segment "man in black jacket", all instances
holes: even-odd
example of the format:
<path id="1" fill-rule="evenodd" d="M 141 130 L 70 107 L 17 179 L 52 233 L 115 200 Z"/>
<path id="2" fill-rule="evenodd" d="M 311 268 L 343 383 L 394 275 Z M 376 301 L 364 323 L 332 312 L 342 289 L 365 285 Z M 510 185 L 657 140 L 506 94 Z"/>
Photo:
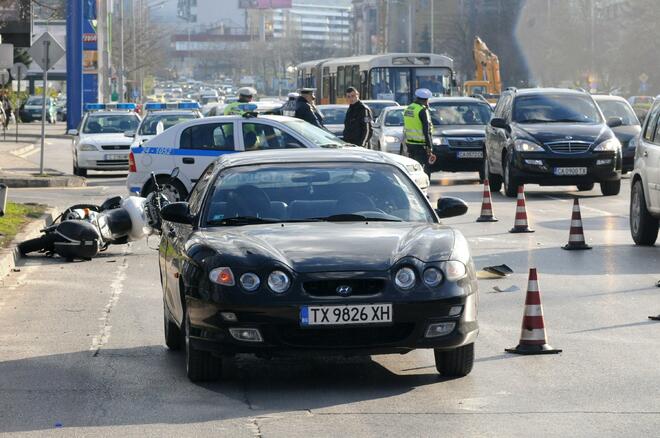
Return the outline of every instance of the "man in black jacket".
<path id="1" fill-rule="evenodd" d="M 306 121 L 322 129 L 325 129 L 323 125 L 323 118 L 314 105 L 315 95 L 315 89 L 309 88 L 304 88 L 300 90 L 300 96 L 296 99 L 295 117 Z"/>
<path id="2" fill-rule="evenodd" d="M 350 105 L 346 113 L 344 124 L 343 141 L 359 146 L 368 148 L 370 139 L 372 134 L 371 126 L 372 118 L 371 110 L 359 99 L 359 92 L 353 87 L 349 87 L 346 91 L 346 97 Z"/>

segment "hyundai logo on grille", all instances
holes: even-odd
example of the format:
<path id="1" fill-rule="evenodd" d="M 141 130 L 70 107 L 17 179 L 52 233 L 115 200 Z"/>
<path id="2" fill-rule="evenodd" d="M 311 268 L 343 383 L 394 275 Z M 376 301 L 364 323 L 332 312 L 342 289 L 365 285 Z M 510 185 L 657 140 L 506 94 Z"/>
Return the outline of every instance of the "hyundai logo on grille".
<path id="1" fill-rule="evenodd" d="M 574 138 L 571 136 L 565 136 L 565 139 L 567 140 L 571 140 Z"/>
<path id="2" fill-rule="evenodd" d="M 347 285 L 341 285 L 336 288 L 336 290 L 337 294 L 341 296 L 349 296 L 352 292 L 352 287 Z"/>
<path id="3" fill-rule="evenodd" d="M 471 137 L 467 137 L 466 140 L 468 142 L 472 143 L 474 140 L 475 139 Z"/>

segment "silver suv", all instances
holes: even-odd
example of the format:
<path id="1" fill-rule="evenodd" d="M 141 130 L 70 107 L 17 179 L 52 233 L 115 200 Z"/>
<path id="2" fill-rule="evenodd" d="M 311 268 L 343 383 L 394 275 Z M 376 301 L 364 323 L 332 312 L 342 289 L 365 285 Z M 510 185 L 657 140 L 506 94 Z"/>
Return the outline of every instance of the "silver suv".
<path id="1" fill-rule="evenodd" d="M 656 100 L 644 122 L 640 135 L 630 141 L 635 143 L 636 148 L 631 187 L 630 216 L 630 228 L 633 239 L 637 245 L 654 245 L 657 239 L 660 214 L 660 125 L 659 121 L 660 111 L 660 100 Z"/>

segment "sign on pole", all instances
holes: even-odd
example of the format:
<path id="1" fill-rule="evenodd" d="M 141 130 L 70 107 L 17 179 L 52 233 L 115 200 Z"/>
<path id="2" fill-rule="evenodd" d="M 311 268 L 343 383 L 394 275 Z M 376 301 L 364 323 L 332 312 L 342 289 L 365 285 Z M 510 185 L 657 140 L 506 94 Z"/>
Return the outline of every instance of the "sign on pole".
<path id="1" fill-rule="evenodd" d="M 20 101 L 21 81 L 27 77 L 27 66 L 24 64 L 19 62 L 12 65 L 10 72 L 13 79 L 17 81 L 17 96 Z M 18 110 L 15 110 L 14 114 L 16 127 L 15 137 L 15 141 L 18 142 L 19 130 L 18 125 L 19 125 L 18 121 L 19 117 Z M 16 108 L 20 107 L 20 102 L 18 100 Z"/>
<path id="2" fill-rule="evenodd" d="M 42 104 L 41 141 L 40 173 L 44 174 L 45 127 L 46 115 L 47 87 L 48 89 L 47 77 L 48 71 L 65 53 L 64 49 L 50 33 L 45 32 L 35 41 L 28 51 L 29 54 L 33 59 L 43 70 L 43 89 Z"/>
<path id="3" fill-rule="evenodd" d="M 0 69 L 6 69 L 11 67 L 13 63 L 14 57 L 14 53 L 13 44 L 0 44 Z"/>

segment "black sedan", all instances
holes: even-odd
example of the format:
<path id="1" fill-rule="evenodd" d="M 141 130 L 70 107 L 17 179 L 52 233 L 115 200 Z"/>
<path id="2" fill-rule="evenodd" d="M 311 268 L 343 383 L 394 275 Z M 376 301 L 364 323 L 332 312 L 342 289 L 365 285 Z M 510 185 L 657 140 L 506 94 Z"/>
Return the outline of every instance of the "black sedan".
<path id="1" fill-rule="evenodd" d="M 459 231 L 440 224 L 438 218 L 464 214 L 468 207 L 460 199 L 442 198 L 435 211 L 402 167 L 382 153 L 357 148 L 348 150 L 312 150 L 259 151 L 224 156 L 208 167 L 186 201 L 163 207 L 164 228 L 159 257 L 163 288 L 166 344 L 173 350 L 185 346 L 188 377 L 193 381 L 214 380 L 220 377 L 222 359 L 243 352 L 266 357 L 298 353 L 354 355 L 404 353 L 421 348 L 434 349 L 437 371 L 446 376 L 465 376 L 471 371 L 474 357 L 473 344 L 477 335 L 477 281 L 467 242 Z"/>

